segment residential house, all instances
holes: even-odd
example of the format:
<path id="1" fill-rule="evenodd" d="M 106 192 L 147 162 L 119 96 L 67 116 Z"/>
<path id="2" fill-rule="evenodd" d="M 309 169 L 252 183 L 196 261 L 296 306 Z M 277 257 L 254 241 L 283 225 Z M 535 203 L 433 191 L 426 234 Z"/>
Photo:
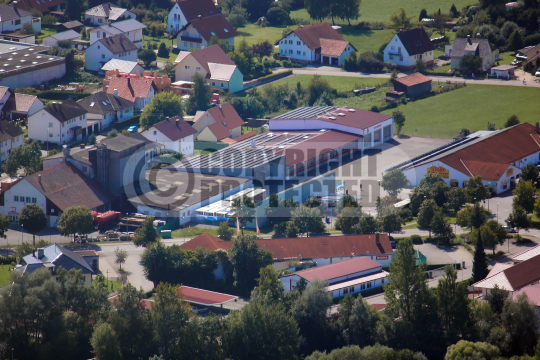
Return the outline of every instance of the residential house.
<path id="1" fill-rule="evenodd" d="M 0 4 L 0 33 L 9 33 L 21 30 L 24 24 L 28 23 L 32 25 L 36 33 L 39 33 L 41 30 L 41 19 L 39 18 L 34 22 L 31 12 L 18 7 L 18 3 L 14 2 L 11 4 Z"/>
<path id="2" fill-rule="evenodd" d="M 177 49 L 187 51 L 191 49 L 202 48 L 208 47 L 211 38 L 214 36 L 221 40 L 225 40 L 229 45 L 234 45 L 234 37 L 238 35 L 236 30 L 226 19 L 222 14 L 218 14 L 210 16 L 199 18 L 190 21 L 181 28 L 180 29 L 177 35 Z"/>
<path id="3" fill-rule="evenodd" d="M 0 83 L 12 89 L 30 87 L 37 87 L 49 83 L 49 81 L 63 77 L 66 73 L 66 59 L 62 57 L 47 55 L 48 47 L 32 44 L 24 44 L 16 42 L 6 41 L 0 41 L 3 46 L 2 57 L 9 60 L 3 63 L 0 72 Z"/>
<path id="4" fill-rule="evenodd" d="M 23 145 L 24 143 L 24 133 L 20 128 L 15 126 L 5 119 L 0 122 L 0 163 L 2 163 L 7 159 L 9 155 L 12 150 Z"/>
<path id="5" fill-rule="evenodd" d="M 99 272 L 99 253 L 95 250 L 79 250 L 73 252 L 81 256 L 85 262 L 89 265 L 96 274 Z"/>
<path id="6" fill-rule="evenodd" d="M 11 93 L 9 89 L 9 87 L 1 86 L 0 87 L 0 114 L 4 119 L 6 116 L 7 110 L 6 106 L 10 97 L 11 97 Z"/>
<path id="7" fill-rule="evenodd" d="M 384 62 L 391 62 L 396 64 L 401 69 L 410 69 L 414 68 L 418 59 L 421 59 L 428 67 L 434 63 L 435 46 L 425 31 L 423 27 L 418 27 L 412 29 L 398 31 L 393 37 L 384 50 Z"/>
<path id="8" fill-rule="evenodd" d="M 84 24 L 79 21 L 75 20 L 76 21 L 72 21 L 61 23 L 59 23 L 56 28 L 58 32 L 62 32 L 66 31 L 71 30 L 75 31 L 79 33 L 81 32 L 84 26 Z"/>
<path id="9" fill-rule="evenodd" d="M 445 52 L 451 59 L 451 69 L 457 70 L 461 70 L 460 62 L 465 55 L 479 56 L 482 60 L 481 71 L 488 71 L 495 63 L 499 58 L 499 50 L 492 47 L 488 40 L 484 38 L 472 38 L 469 36 L 466 38 L 455 38 L 453 45 L 445 45 Z"/>
<path id="10" fill-rule="evenodd" d="M 136 19 L 136 15 L 130 11 L 126 9 L 121 8 L 116 5 L 109 2 L 94 7 L 84 12 L 84 17 L 85 23 L 88 23 L 90 25 L 99 26 L 108 24 L 112 22 L 124 20 L 129 19 Z"/>
<path id="11" fill-rule="evenodd" d="M 289 260 L 295 260 L 307 262 L 321 266 L 340 262 L 359 257 L 364 257 L 374 261 L 384 267 L 388 267 L 393 259 L 393 252 L 388 235 L 384 234 L 370 234 L 366 235 L 320 236 L 312 236 L 305 238 L 258 239 L 254 240 L 260 248 L 265 248 L 272 253 L 275 268 L 279 270 L 289 268 Z M 185 250 L 195 250 L 199 247 L 209 250 L 216 250 L 221 249 L 227 251 L 231 248 L 232 242 L 223 240 L 208 234 L 202 234 L 179 246 Z M 220 263 L 214 273 L 217 279 L 224 277 L 223 270 Z"/>
<path id="12" fill-rule="evenodd" d="M 520 60 L 523 61 L 523 68 L 527 71 L 534 73 L 539 68 L 538 66 L 539 62 L 538 61 L 540 54 L 540 44 L 534 46 L 530 46 L 523 49 L 517 51 L 516 56 L 516 60 Z"/>
<path id="13" fill-rule="evenodd" d="M 432 81 L 429 77 L 425 76 L 420 73 L 415 73 L 408 76 L 394 79 L 394 91 L 399 92 L 405 93 L 407 97 L 413 98 L 431 92 L 432 86 Z"/>
<path id="14" fill-rule="evenodd" d="M 190 21 L 200 18 L 218 14 L 219 12 L 212 0 L 185 0 L 176 2 L 170 11 L 167 18 L 167 32 L 172 35 L 178 33 L 181 28 Z"/>
<path id="15" fill-rule="evenodd" d="M 58 269 L 61 267 L 68 271 L 72 269 L 81 270 L 84 281 L 83 281 L 86 286 L 91 286 L 92 280 L 92 275 L 97 274 L 97 269 L 95 270 L 85 261 L 81 255 L 66 248 L 55 244 L 51 244 L 43 248 L 39 248 L 31 254 L 27 255 L 22 258 L 23 265 L 18 266 L 14 271 L 21 271 L 24 273 L 32 273 L 32 272 L 42 268 L 47 268 L 51 273 L 54 279 L 58 282 Z"/>
<path id="16" fill-rule="evenodd" d="M 153 79 L 148 79 L 137 77 L 132 78 L 118 77 L 111 77 L 106 93 L 111 94 L 115 94 L 115 90 L 119 91 L 117 96 L 135 103 L 135 110 L 141 110 L 150 103 L 157 90 Z"/>
<path id="17" fill-rule="evenodd" d="M 388 272 L 382 270 L 382 265 L 366 257 L 357 257 L 339 262 L 321 266 L 317 266 L 309 269 L 296 272 L 284 276 L 280 279 L 284 286 L 286 292 L 291 292 L 300 280 L 304 279 L 309 286 L 314 280 L 324 281 L 328 282 L 327 291 L 332 294 L 333 298 L 344 296 L 348 294 L 360 293 L 364 291 L 378 287 L 382 287 L 383 283 L 388 283 Z"/>
<path id="18" fill-rule="evenodd" d="M 143 30 L 147 26 L 134 19 L 130 19 L 112 23 L 95 28 L 89 31 L 90 37 L 90 45 L 101 39 L 105 39 L 105 38 L 120 34 L 123 34 L 133 43 L 140 49 L 142 47 L 143 37 Z"/>
<path id="19" fill-rule="evenodd" d="M 242 135 L 242 128 L 244 122 L 230 103 L 225 103 L 211 108 L 205 112 L 193 126 L 193 127 L 198 133 L 196 137 L 197 140 L 202 141 L 218 142 L 226 138 L 234 138 Z"/>
<path id="20" fill-rule="evenodd" d="M 136 74 L 138 71 L 140 75 L 144 72 L 144 68 L 135 61 L 131 61 L 116 59 L 112 59 L 104 64 L 101 70 L 102 72 L 113 71 L 118 70 L 120 74 Z"/>
<path id="21" fill-rule="evenodd" d="M 167 119 L 155 124 L 147 130 L 141 133 L 143 136 L 152 141 L 163 144 L 165 149 L 174 152 L 178 152 L 187 155 L 194 155 L 194 136 L 198 132 L 183 120 L 180 116 L 176 116 Z"/>
<path id="22" fill-rule="evenodd" d="M 40 207 L 45 213 L 48 219 L 48 226 L 55 227 L 62 213 L 68 208 L 74 206 L 83 206 L 95 211 L 102 212 L 109 209 L 112 196 L 109 192 L 104 190 L 97 182 L 89 178 L 72 164 L 66 163 L 61 163 L 55 166 L 25 177 L 3 193 L 4 201 L 3 211 L 13 223 L 18 223 L 18 217 L 24 206 L 34 204 Z"/>
<path id="23" fill-rule="evenodd" d="M 137 57 L 138 47 L 123 34 L 119 34 L 96 41 L 86 51 L 86 69 L 92 71 L 100 71 L 104 64 L 113 59 L 118 59 L 130 61 L 137 61 Z"/>
<path id="24" fill-rule="evenodd" d="M 258 132 L 256 131 L 251 131 L 244 134 L 233 139 L 227 138 L 221 140 L 222 143 L 226 143 L 230 145 L 249 139 L 258 135 Z"/>
<path id="25" fill-rule="evenodd" d="M 136 177 L 131 175 L 136 174 L 136 171 L 140 171 L 139 165 L 144 164 L 145 158 L 145 140 L 120 135 L 114 138 L 102 140 L 99 144 L 90 147 L 69 149 L 66 145 L 61 153 L 45 158 L 43 165 L 44 169 L 49 169 L 63 163 L 68 163 L 74 166 L 90 179 L 94 179 L 100 184 L 101 188 L 110 191 L 113 195 L 118 197 L 123 194 L 125 186 L 134 183 Z M 124 176 L 129 173 L 131 176 Z"/>
<path id="26" fill-rule="evenodd" d="M 127 136 L 137 140 L 143 141 L 145 144 L 145 164 L 159 154 L 163 153 L 164 145 L 160 143 L 152 141 L 147 138 L 137 131 L 134 132 Z"/>
<path id="27" fill-rule="evenodd" d="M 46 0 L 48 1 L 40 0 L 13 0 L 8 3 L 13 4 L 16 2 L 19 8 L 30 12 L 36 10 L 44 15 L 51 12 L 56 12 L 60 11 L 64 8 L 65 4 L 65 0 Z"/>
<path id="28" fill-rule="evenodd" d="M 51 47 L 57 45 L 58 41 L 66 40 L 71 41 L 75 40 L 79 40 L 81 39 L 81 35 L 77 32 L 73 30 L 68 30 L 66 31 L 61 32 L 53 34 L 52 34 L 43 38 L 43 45 Z"/>
<path id="29" fill-rule="evenodd" d="M 176 80 L 181 80 L 192 81 L 193 75 L 198 72 L 202 75 L 213 88 L 227 89 L 232 93 L 236 92 L 243 89 L 243 75 L 236 65 L 224 51 L 218 45 L 214 45 L 194 52 L 181 51 L 175 61 L 177 63 L 174 68 Z"/>
<path id="30" fill-rule="evenodd" d="M 30 95 L 19 93 L 15 93 L 9 98 L 5 107 L 5 112 L 4 116 L 12 120 L 22 119 L 26 119 L 30 116 L 34 114 L 38 111 L 44 108 L 44 104 L 38 97 L 34 95 Z"/>
<path id="31" fill-rule="evenodd" d="M 98 132 L 111 126 L 115 123 L 133 117 L 135 103 L 118 96 L 118 92 L 115 94 L 110 94 L 100 91 L 89 96 L 78 102 L 78 104 L 84 108 L 88 112 L 87 116 L 87 120 L 89 124 L 93 123 L 93 132 L 98 133 Z"/>
<path id="32" fill-rule="evenodd" d="M 508 291 L 510 295 L 514 295 L 518 291 L 528 286 L 540 283 L 540 254 L 527 260 L 518 263 L 514 265 L 510 264 L 497 264 L 499 266 L 492 269 L 486 278 L 473 284 L 473 294 L 485 298 L 497 285 L 499 289 Z"/>
<path id="33" fill-rule="evenodd" d="M 36 140 L 42 143 L 48 142 L 60 145 L 76 140 L 80 140 L 86 136 L 87 126 L 87 110 L 73 100 L 69 99 L 60 102 L 56 102 L 36 112 L 28 118 L 28 138 L 31 140 Z"/>
<path id="34" fill-rule="evenodd" d="M 331 65 L 342 65 L 344 60 L 351 51 L 357 51 L 355 47 L 343 39 L 341 35 L 329 24 L 324 22 L 308 26 L 302 26 L 288 33 L 280 40 L 275 43 L 279 46 L 279 54 L 290 58 L 297 61 L 312 63 L 319 63 Z"/>

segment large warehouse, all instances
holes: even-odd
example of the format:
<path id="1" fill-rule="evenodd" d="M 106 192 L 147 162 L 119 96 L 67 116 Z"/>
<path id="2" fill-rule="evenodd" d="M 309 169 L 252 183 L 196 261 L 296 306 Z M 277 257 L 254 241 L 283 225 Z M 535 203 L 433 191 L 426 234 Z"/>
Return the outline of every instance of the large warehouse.
<path id="1" fill-rule="evenodd" d="M 227 176 L 244 177 L 259 181 L 263 184 L 269 180 L 305 180 L 329 171 L 329 162 L 340 162 L 340 156 L 359 150 L 370 148 L 393 138 L 393 118 L 387 115 L 345 107 L 303 107 L 270 120 L 270 131 L 234 144 L 209 155 L 193 157 L 173 165 L 179 171 L 197 172 Z"/>
<path id="2" fill-rule="evenodd" d="M 536 127 L 526 122 L 513 127 L 488 133 L 482 132 L 477 136 L 473 134 L 467 139 L 416 159 L 400 166 L 412 186 L 417 186 L 422 178 L 429 173 L 439 173 L 451 187 L 465 187 L 470 177 L 481 176 L 485 186 L 493 186 L 493 191 L 498 194 L 511 188 L 522 169 L 528 164 L 536 164 L 540 162 L 540 128 L 537 122 Z"/>

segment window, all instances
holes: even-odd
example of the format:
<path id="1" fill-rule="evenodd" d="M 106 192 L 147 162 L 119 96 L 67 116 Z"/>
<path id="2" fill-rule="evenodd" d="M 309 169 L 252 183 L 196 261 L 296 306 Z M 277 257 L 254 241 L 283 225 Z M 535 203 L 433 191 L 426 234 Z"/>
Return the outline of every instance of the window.
<path id="1" fill-rule="evenodd" d="M 391 50 L 395 50 L 395 46 L 391 46 Z"/>
<path id="2" fill-rule="evenodd" d="M 105 58 L 105 54 L 102 54 L 101 57 L 103 60 Z"/>
<path id="3" fill-rule="evenodd" d="M 224 84 L 222 83 L 220 83 L 221 88 L 225 87 L 224 86 Z"/>
<path id="4" fill-rule="evenodd" d="M 301 41 L 297 41 L 297 45 L 301 45 Z"/>
<path id="5" fill-rule="evenodd" d="M 32 199 L 32 203 L 34 203 L 34 205 L 37 201 L 37 200 L 34 196 Z"/>
<path id="6" fill-rule="evenodd" d="M 289 44 L 293 45 L 291 44 L 293 44 L 293 40 L 289 40 Z"/>
<path id="7" fill-rule="evenodd" d="M 82 168 L 84 173 L 85 172 L 86 173 L 88 169 L 87 170 L 87 166 L 83 166 Z"/>
<path id="8" fill-rule="evenodd" d="M 31 198 L 30 197 L 26 197 L 26 202 L 29 203 L 31 202 Z"/>
<path id="9" fill-rule="evenodd" d="M 289 53 L 292 54 L 293 54 L 293 50 L 289 50 Z"/>
<path id="10" fill-rule="evenodd" d="M 100 45 L 98 45 L 98 49 L 100 49 Z"/>
<path id="11" fill-rule="evenodd" d="M 21 24 L 21 20 L 20 19 L 16 19 L 18 20 L 15 20 L 15 25 L 20 25 Z"/>
<path id="12" fill-rule="evenodd" d="M 49 137 L 52 138 L 53 136 L 53 134 L 51 133 L 49 133 Z"/>
<path id="13" fill-rule="evenodd" d="M 301 51 L 297 51 L 297 55 L 301 55 Z"/>
<path id="14" fill-rule="evenodd" d="M 201 71 L 201 67 L 196 67 L 196 69 L 199 73 Z"/>
<path id="15" fill-rule="evenodd" d="M 186 65 L 185 67 L 185 71 L 186 70 L 190 69 L 190 67 Z"/>
<path id="16" fill-rule="evenodd" d="M 352 286 L 349 288 L 349 292 L 352 293 L 354 292 L 354 286 Z"/>
<path id="17" fill-rule="evenodd" d="M 348 292 L 348 288 L 344 288 L 343 291 L 344 296 L 346 294 L 348 294 L 349 290 Z"/>
<path id="18" fill-rule="evenodd" d="M 99 20 L 98 18 L 98 23 L 102 23 L 103 21 L 104 20 L 100 18 Z"/>
<path id="19" fill-rule="evenodd" d="M 215 82 L 212 82 L 212 86 L 215 86 Z"/>
<path id="20" fill-rule="evenodd" d="M 51 122 L 49 122 L 49 128 L 52 128 L 53 127 L 53 123 Z"/>
<path id="21" fill-rule="evenodd" d="M 14 196 L 14 201 L 17 202 L 19 201 L 19 196 Z"/>
<path id="22" fill-rule="evenodd" d="M 306 56 L 306 52 L 304 50 L 303 55 L 304 56 Z"/>
<path id="23" fill-rule="evenodd" d="M 372 282 L 371 281 L 366 284 L 368 289 L 372 287 Z"/>

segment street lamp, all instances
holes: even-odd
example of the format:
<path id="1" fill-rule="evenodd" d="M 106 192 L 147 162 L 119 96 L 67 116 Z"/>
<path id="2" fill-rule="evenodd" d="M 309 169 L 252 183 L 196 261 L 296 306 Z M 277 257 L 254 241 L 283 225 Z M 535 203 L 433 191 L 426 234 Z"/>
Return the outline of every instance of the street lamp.
<path id="1" fill-rule="evenodd" d="M 109 267 L 106 272 L 107 274 L 107 287 L 109 290 L 108 283 L 108 272 L 110 271 Z"/>

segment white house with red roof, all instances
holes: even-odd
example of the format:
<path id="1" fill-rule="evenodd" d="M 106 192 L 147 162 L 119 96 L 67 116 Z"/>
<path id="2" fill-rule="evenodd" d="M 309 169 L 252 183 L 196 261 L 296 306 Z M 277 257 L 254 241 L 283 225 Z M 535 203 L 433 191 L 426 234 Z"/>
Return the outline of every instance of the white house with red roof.
<path id="1" fill-rule="evenodd" d="M 154 79 L 149 79 L 137 77 L 119 77 L 115 76 L 111 77 L 106 91 L 109 94 L 118 94 L 119 97 L 135 103 L 135 110 L 141 110 L 150 103 L 157 90 L 157 89 L 154 83 Z"/>
<path id="2" fill-rule="evenodd" d="M 177 34 L 181 28 L 189 22 L 196 19 L 219 14 L 219 12 L 216 6 L 212 0 L 184 0 L 175 2 L 167 17 L 167 32 L 172 35 Z"/>
<path id="3" fill-rule="evenodd" d="M 498 194 L 510 189 L 515 183 L 517 177 L 521 172 L 522 168 L 529 164 L 537 164 L 540 160 L 540 127 L 537 122 L 537 127 L 527 123 L 523 123 L 512 127 L 487 133 L 473 134 L 458 143 L 454 143 L 434 153 L 430 153 L 400 166 L 412 186 L 417 186 L 422 178 L 429 173 L 436 173 L 441 175 L 451 187 L 465 187 L 471 177 L 481 176 L 485 186 L 493 186 L 493 191 Z"/>
<path id="4" fill-rule="evenodd" d="M 316 280 L 328 282 L 327 290 L 331 293 L 333 298 L 361 292 L 372 288 L 381 287 L 383 283 L 388 283 L 388 272 L 382 270 L 382 265 L 366 257 L 357 257 L 348 260 L 312 268 L 281 277 L 282 282 L 286 292 L 291 291 L 302 278 L 309 284 Z"/>
<path id="5" fill-rule="evenodd" d="M 194 155 L 194 136 L 198 132 L 179 116 L 177 116 L 167 119 L 155 124 L 151 127 L 143 132 L 142 135 L 148 139 L 157 143 L 163 144 L 165 149 L 170 151 L 182 153 L 184 155 Z"/>
<path id="6" fill-rule="evenodd" d="M 211 108 L 199 117 L 197 121 L 193 124 L 193 128 L 197 131 L 197 140 L 202 141 L 218 142 L 227 138 L 233 139 L 241 135 L 244 122 L 230 103 L 225 103 Z"/>
<path id="7" fill-rule="evenodd" d="M 394 63 L 403 69 L 413 69 L 417 60 L 420 59 L 427 65 L 432 65 L 434 62 L 434 57 L 435 47 L 431 40 L 425 31 L 423 27 L 418 27 L 413 29 L 403 30 L 396 33 L 383 51 L 384 55 L 384 62 L 390 62 Z"/>
<path id="8" fill-rule="evenodd" d="M 216 14 L 210 16 L 198 18 L 191 20 L 180 29 L 177 34 L 177 48 L 181 50 L 188 51 L 191 49 L 202 49 L 208 47 L 210 41 L 213 36 L 221 40 L 225 40 L 229 45 L 234 45 L 234 37 L 239 35 L 236 30 L 226 19 L 222 14 Z"/>
<path id="9" fill-rule="evenodd" d="M 301 26 L 285 35 L 282 39 L 278 40 L 274 45 L 279 45 L 279 54 L 290 58 L 299 61 L 332 65 L 342 65 L 345 58 L 352 52 L 358 50 L 349 42 L 344 40 L 340 34 L 329 24 L 324 22 L 308 26 Z"/>

